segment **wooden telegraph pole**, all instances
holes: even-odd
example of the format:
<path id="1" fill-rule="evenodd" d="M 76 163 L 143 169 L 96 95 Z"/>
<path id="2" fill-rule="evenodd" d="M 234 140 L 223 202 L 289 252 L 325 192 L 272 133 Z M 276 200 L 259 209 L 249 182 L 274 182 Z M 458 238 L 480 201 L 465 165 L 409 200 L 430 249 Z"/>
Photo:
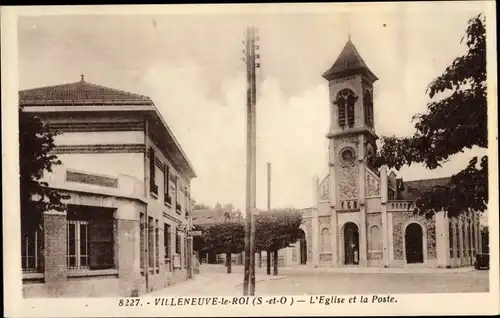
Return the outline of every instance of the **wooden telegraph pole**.
<path id="1" fill-rule="evenodd" d="M 255 61 L 259 56 L 256 52 L 256 47 L 255 43 L 258 39 L 255 34 L 257 29 L 253 27 L 248 27 L 246 31 L 245 50 L 245 56 L 247 79 L 247 101 L 246 105 L 247 109 L 247 155 L 246 178 L 246 210 L 245 233 L 245 264 L 243 290 L 243 294 L 253 296 L 255 292 L 255 223 L 256 201 L 256 83 L 255 68 L 261 66 Z"/>

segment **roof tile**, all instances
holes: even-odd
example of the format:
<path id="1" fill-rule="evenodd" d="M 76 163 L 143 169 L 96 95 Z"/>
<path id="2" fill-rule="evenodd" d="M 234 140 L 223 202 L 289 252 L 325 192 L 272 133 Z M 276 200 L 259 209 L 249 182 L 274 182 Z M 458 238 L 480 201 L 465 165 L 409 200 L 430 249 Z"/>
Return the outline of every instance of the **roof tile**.
<path id="1" fill-rule="evenodd" d="M 21 106 L 46 106 L 69 105 L 154 105 L 150 97 L 92 84 L 82 80 L 81 81 L 73 83 L 23 90 L 19 92 L 19 102 Z"/>
<path id="2" fill-rule="evenodd" d="M 328 79 L 337 75 L 343 75 L 350 72 L 359 71 L 365 71 L 375 80 L 378 78 L 372 73 L 355 47 L 353 43 L 349 40 L 345 45 L 343 49 L 338 57 L 335 62 L 330 69 L 323 74 L 324 78 Z"/>

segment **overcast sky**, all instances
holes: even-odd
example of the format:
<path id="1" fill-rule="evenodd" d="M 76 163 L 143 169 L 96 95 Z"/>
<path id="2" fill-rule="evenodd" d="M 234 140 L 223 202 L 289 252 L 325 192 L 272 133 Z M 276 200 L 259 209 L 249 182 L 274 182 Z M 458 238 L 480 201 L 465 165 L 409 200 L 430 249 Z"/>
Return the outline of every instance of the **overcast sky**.
<path id="1" fill-rule="evenodd" d="M 295 14 L 238 15 L 232 14 L 217 15 L 65 16 L 24 17 L 19 20 L 19 88 L 24 89 L 79 81 L 81 73 L 91 83 L 151 96 L 194 166 L 198 176 L 192 183 L 192 194 L 196 201 L 212 205 L 216 203 L 231 203 L 244 210 L 246 153 L 245 146 L 245 67 L 241 59 L 245 24 L 259 26 L 261 63 L 257 108 L 257 156 L 258 208 L 266 208 L 266 162 L 272 162 L 272 206 L 304 208 L 312 205 L 312 177 L 317 174 L 321 179 L 327 174 L 327 138 L 329 107 L 327 82 L 321 76 L 335 61 L 350 33 L 352 41 L 369 67 L 380 79 L 375 85 L 374 102 L 376 131 L 378 135 L 411 135 L 414 129 L 410 119 L 413 115 L 424 110 L 428 99 L 425 94 L 426 86 L 456 57 L 464 52 L 465 47 L 460 41 L 465 32 L 468 19 L 481 12 L 481 3 L 447 3 L 430 6 L 402 3 L 371 10 L 343 12 L 333 7 L 323 13 Z M 399 173 L 406 180 L 449 176 L 465 167 L 471 156 L 471 151 L 455 157 L 441 168 L 431 171 L 419 166 L 404 167 Z"/>

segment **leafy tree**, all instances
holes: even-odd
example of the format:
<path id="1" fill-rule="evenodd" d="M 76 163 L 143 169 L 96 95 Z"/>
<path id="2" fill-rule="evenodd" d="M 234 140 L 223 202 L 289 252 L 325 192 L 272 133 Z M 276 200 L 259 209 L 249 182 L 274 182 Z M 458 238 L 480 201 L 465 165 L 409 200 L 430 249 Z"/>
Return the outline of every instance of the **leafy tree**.
<path id="1" fill-rule="evenodd" d="M 430 83 L 427 92 L 431 100 L 427 105 L 427 111 L 414 117 L 416 131 L 413 136 L 405 138 L 389 137 L 382 138 L 382 146 L 378 154 L 377 166 L 385 165 L 398 170 L 403 166 L 415 163 L 423 163 L 430 169 L 435 169 L 452 156 L 474 146 L 488 148 L 487 129 L 486 66 L 486 38 L 484 18 L 481 14 L 469 20 L 465 37 L 468 50 L 464 55 L 457 58 L 445 69 L 444 73 Z M 414 212 L 431 217 L 436 211 L 445 210 L 452 218 L 461 212 L 470 209 L 483 212 L 487 207 L 488 197 L 488 156 L 473 157 L 466 168 L 451 177 L 451 181 L 445 186 L 437 186 L 423 193 L 414 204 Z"/>
<path id="2" fill-rule="evenodd" d="M 291 246 L 299 240 L 301 233 L 300 227 L 302 223 L 302 216 L 299 211 L 292 209 L 285 209 L 283 210 L 275 210 L 268 212 L 263 212 L 256 217 L 256 236 L 255 243 L 257 252 L 263 251 L 267 251 L 267 274 L 270 275 L 271 253 L 272 253 L 274 261 L 273 272 L 274 275 L 278 275 L 278 250 Z"/>
<path id="3" fill-rule="evenodd" d="M 56 156 L 48 153 L 54 148 L 54 137 L 57 133 L 51 130 L 37 117 L 25 112 L 20 107 L 19 111 L 20 179 L 20 197 L 21 219 L 23 231 L 29 232 L 39 228 L 42 223 L 42 213 L 49 210 L 64 211 L 66 206 L 62 202 L 63 199 L 69 199 L 68 195 L 62 195 L 52 188 L 45 182 L 41 181 L 44 172 L 52 172 L 52 168 L 62 163 Z"/>
<path id="4" fill-rule="evenodd" d="M 245 233 L 243 224 L 240 222 L 227 221 L 227 222 L 216 223 L 202 226 L 198 225 L 192 228 L 202 231 L 202 235 L 194 238 L 194 249 L 198 251 L 211 252 L 218 254 L 225 253 L 226 257 L 227 272 L 231 274 L 231 253 L 241 253 L 244 249 L 244 243 Z"/>

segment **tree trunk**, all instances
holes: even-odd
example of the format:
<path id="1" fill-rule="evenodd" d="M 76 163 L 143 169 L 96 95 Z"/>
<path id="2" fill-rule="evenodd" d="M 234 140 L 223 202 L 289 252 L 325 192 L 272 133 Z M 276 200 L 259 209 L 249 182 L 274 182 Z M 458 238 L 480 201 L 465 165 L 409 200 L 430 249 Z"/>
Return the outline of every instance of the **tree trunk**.
<path id="1" fill-rule="evenodd" d="M 276 251 L 273 251 L 274 264 L 272 265 L 274 265 L 273 270 L 274 268 L 273 275 L 273 276 L 277 276 L 278 274 L 278 250 L 274 250 Z"/>
<path id="2" fill-rule="evenodd" d="M 259 251 L 259 263 L 258 267 L 261 268 L 262 268 L 262 251 Z"/>
<path id="3" fill-rule="evenodd" d="M 267 255 L 266 263 L 267 267 L 267 275 L 271 275 L 271 256 L 270 251 L 266 251 Z"/>
<path id="4" fill-rule="evenodd" d="M 230 253 L 226 253 L 226 261 L 227 273 L 230 274 L 231 272 L 232 259 L 231 258 L 232 254 Z"/>

